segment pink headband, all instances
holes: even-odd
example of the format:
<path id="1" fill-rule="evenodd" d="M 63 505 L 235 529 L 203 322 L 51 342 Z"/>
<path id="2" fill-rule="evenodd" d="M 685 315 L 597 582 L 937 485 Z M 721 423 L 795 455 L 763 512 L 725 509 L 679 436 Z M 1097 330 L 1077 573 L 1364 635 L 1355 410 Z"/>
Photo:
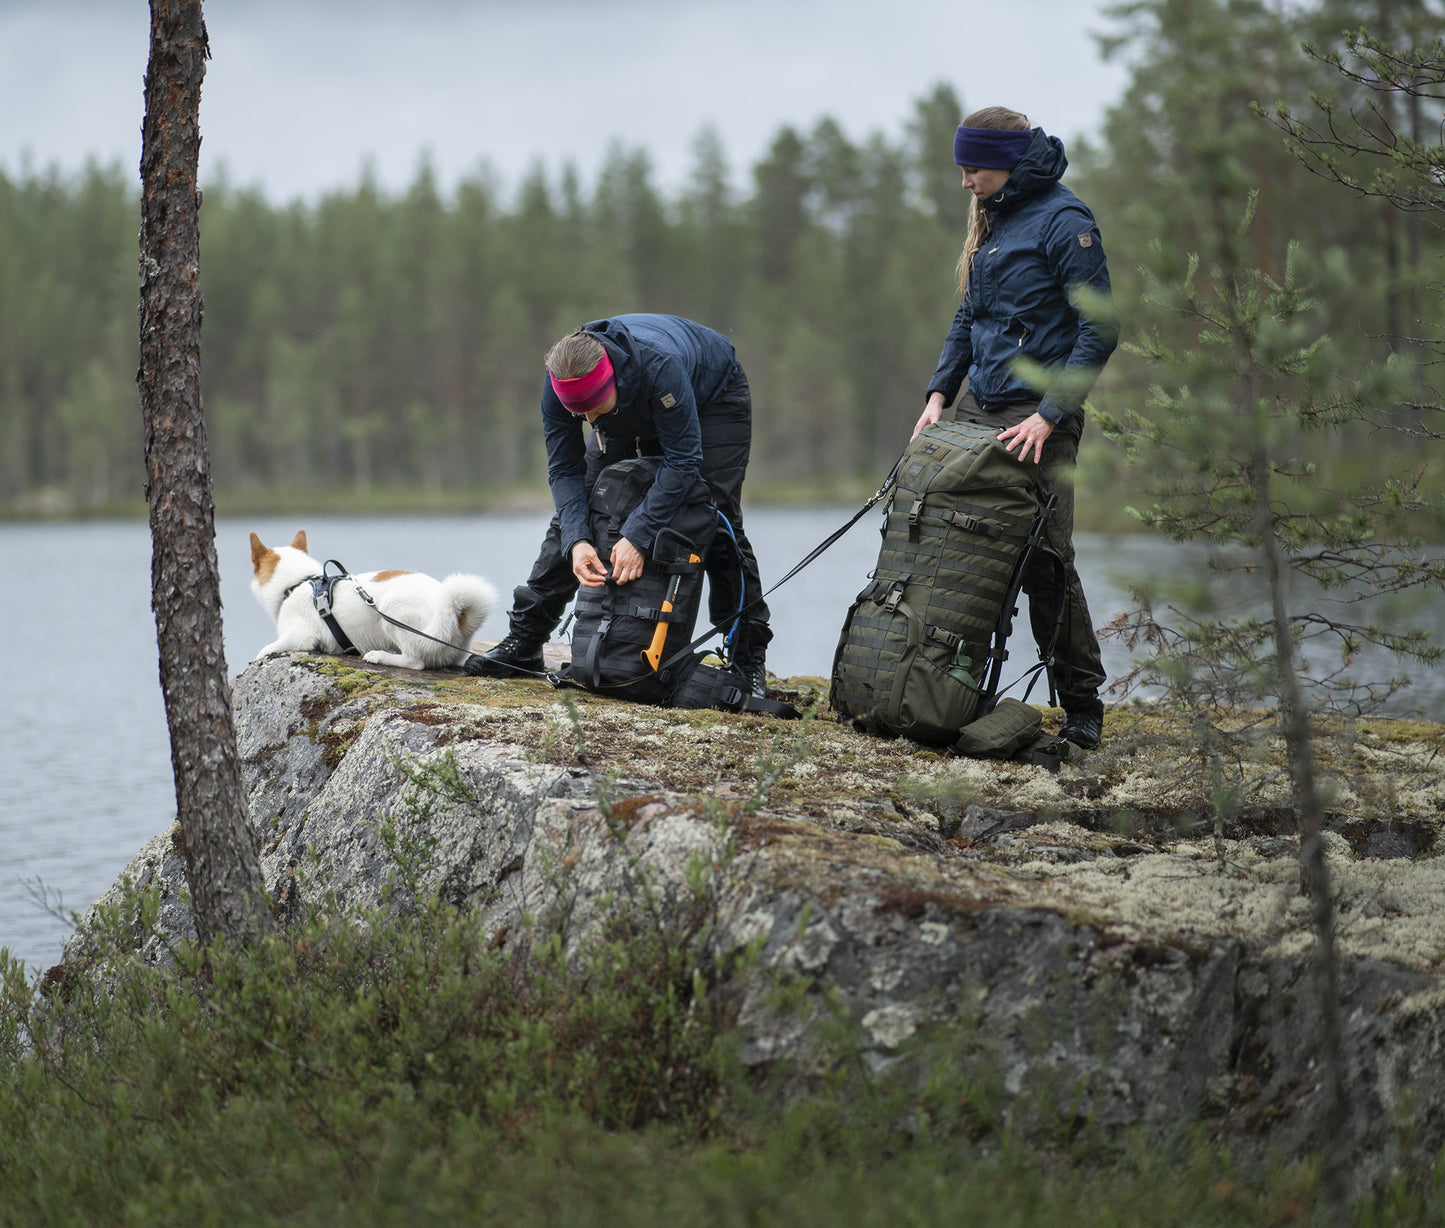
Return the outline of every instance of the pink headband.
<path id="1" fill-rule="evenodd" d="M 572 379 L 560 379 L 549 372 L 552 388 L 566 409 L 575 414 L 582 414 L 594 409 L 606 400 L 615 388 L 615 373 L 610 359 L 604 351 L 602 359 L 585 375 Z"/>

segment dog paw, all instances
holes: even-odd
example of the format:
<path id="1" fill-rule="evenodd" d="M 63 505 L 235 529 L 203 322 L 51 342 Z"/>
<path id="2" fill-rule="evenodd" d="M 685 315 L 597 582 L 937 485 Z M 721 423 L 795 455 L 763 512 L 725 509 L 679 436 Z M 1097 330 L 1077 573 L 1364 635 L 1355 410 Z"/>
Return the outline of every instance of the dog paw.
<path id="1" fill-rule="evenodd" d="M 422 666 L 412 658 L 400 653 L 396 653 L 381 649 L 366 652 L 362 659 L 368 663 L 373 664 L 413 669 L 418 669 Z"/>

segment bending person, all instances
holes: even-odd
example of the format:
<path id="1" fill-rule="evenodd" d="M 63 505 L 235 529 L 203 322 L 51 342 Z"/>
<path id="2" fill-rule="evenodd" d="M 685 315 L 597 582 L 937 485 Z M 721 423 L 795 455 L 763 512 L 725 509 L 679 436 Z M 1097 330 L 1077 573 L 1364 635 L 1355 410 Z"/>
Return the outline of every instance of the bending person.
<path id="1" fill-rule="evenodd" d="M 544 670 L 542 650 L 580 585 L 625 584 L 639 577 L 658 531 L 666 527 L 699 474 L 708 482 L 717 505 L 733 527 L 747 602 L 763 592 L 755 555 L 743 529 L 740 496 L 751 447 L 751 400 L 748 382 L 731 343 L 724 335 L 680 316 L 629 314 L 592 322 L 557 342 L 547 354 L 541 412 L 555 513 L 527 582 L 514 590 L 509 633 L 496 647 L 465 662 L 468 674 L 497 677 Z M 605 466 L 641 455 L 663 457 L 651 490 L 623 526 L 623 535 L 606 561 L 600 558 L 590 536 L 589 493 Z M 730 637 L 730 655 L 756 696 L 765 694 L 765 649 L 772 635 L 766 603 L 752 604 Z M 740 606 L 739 571 L 728 535 L 721 532 L 704 565 L 709 584 L 709 609 L 713 624 L 728 624 Z M 584 440 L 584 421 L 594 429 Z"/>
<path id="2" fill-rule="evenodd" d="M 999 437 L 1021 462 L 1040 465 L 1040 487 L 1057 498 L 1046 537 L 1065 565 L 1063 620 L 1053 652 L 1055 681 L 1064 711 L 1062 737 L 1086 749 L 1101 740 L 1103 707 L 1098 695 L 1106 676 L 1085 595 L 1074 564 L 1073 531 L 1074 500 L 1073 471 L 1084 423 L 1083 400 L 1119 340 L 1105 255 L 1093 214 L 1060 180 L 1067 165 L 1063 144 L 1016 112 L 994 106 L 967 116 L 955 135 L 954 162 L 962 169 L 962 187 L 973 195 L 969 233 L 958 265 L 960 302 L 914 433 L 940 420 L 952 404 L 952 419 L 999 427 Z M 1040 557 L 1024 579 L 1033 631 L 1042 653 L 1049 649 L 1057 600 L 1053 567 Z M 968 391 L 953 405 L 966 379 Z"/>

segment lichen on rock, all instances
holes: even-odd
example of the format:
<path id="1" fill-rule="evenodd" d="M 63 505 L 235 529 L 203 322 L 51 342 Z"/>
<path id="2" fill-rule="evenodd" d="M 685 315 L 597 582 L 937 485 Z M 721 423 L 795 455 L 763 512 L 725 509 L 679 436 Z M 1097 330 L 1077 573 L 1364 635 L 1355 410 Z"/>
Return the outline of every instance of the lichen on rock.
<path id="1" fill-rule="evenodd" d="M 311 657 L 256 662 L 236 681 L 234 701 L 245 784 L 266 886 L 283 921 L 327 897 L 349 906 L 402 908 L 424 892 L 479 912 L 494 943 L 552 922 L 577 945 L 620 910 L 677 935 L 735 998 L 745 1060 L 763 1064 L 819 1044 L 815 1021 L 839 1009 L 856 1025 L 869 1061 L 884 1067 L 936 1035 L 952 1036 L 956 1061 L 999 1074 L 1003 1094 L 1066 1090 L 1077 1111 L 1108 1127 L 1166 1129 L 1192 1113 L 1243 1146 L 1261 1145 L 1240 1123 L 1259 1120 L 1262 1106 L 1285 1107 L 1267 1138 L 1316 1141 L 1325 1120 L 1315 1064 L 1320 1024 L 1308 987 L 1315 940 L 1298 886 L 1297 833 L 1278 763 L 1251 765 L 1242 804 L 1216 839 L 1206 781 L 1182 769 L 1178 740 L 1165 737 L 1168 713 L 1111 712 L 1104 749 L 1052 772 L 1029 764 L 956 759 L 935 748 L 859 734 L 820 708 L 802 723 L 717 712 L 682 712 L 553 689 L 545 680 L 489 681 Z M 1445 863 L 1435 857 L 1442 797 L 1433 767 L 1440 731 L 1425 726 L 1408 739 L 1387 725 L 1362 729 L 1328 817 L 1343 970 L 1352 1142 L 1366 1180 L 1386 1171 L 1397 1136 L 1438 1152 L 1445 1135 L 1439 972 L 1445 956 Z M 143 953 L 155 960 L 186 931 L 183 865 L 161 837 L 128 870 L 170 901 Z"/>

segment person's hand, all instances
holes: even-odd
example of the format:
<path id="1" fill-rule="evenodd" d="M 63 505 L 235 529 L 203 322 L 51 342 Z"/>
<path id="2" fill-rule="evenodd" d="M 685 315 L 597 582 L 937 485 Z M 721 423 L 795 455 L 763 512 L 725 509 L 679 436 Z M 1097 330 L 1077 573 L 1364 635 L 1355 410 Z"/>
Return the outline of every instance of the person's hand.
<path id="1" fill-rule="evenodd" d="M 607 572 L 599 556 L 591 543 L 583 541 L 577 543 L 573 548 L 571 554 L 572 569 L 580 584 L 587 587 L 599 587 L 606 583 Z"/>
<path id="2" fill-rule="evenodd" d="M 942 393 L 936 392 L 931 394 L 922 413 L 913 430 L 912 437 L 916 437 L 921 430 L 940 421 L 944 406 L 944 398 Z"/>
<path id="3" fill-rule="evenodd" d="M 618 540 L 611 553 L 612 575 L 616 584 L 625 584 L 639 577 L 643 571 L 645 556 L 625 537 Z"/>
<path id="4" fill-rule="evenodd" d="M 1027 461 L 1032 447 L 1034 454 L 1034 463 L 1038 464 L 1041 460 L 1043 445 L 1055 426 L 1036 412 L 1022 422 L 1003 431 L 997 436 L 998 440 L 1005 443 L 1006 450 L 1012 452 L 1016 444 L 1020 445 L 1017 459 L 1021 462 Z"/>

